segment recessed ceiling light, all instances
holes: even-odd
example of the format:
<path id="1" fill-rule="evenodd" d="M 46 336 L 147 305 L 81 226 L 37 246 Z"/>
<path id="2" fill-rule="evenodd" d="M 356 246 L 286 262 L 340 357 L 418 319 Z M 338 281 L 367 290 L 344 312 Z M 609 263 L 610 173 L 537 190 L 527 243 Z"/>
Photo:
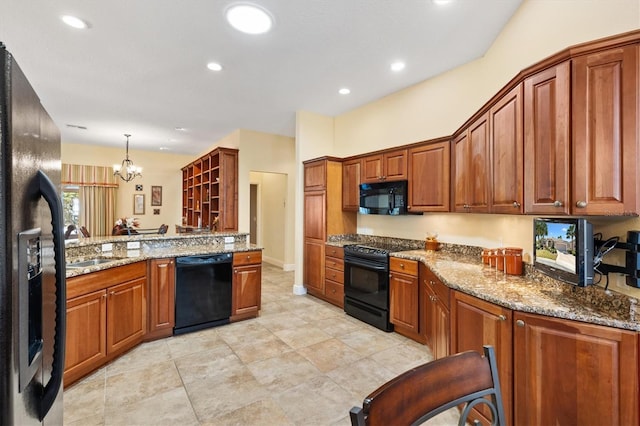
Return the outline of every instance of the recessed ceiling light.
<path id="1" fill-rule="evenodd" d="M 70 15 L 65 15 L 61 17 L 61 18 L 64 23 L 74 28 L 81 29 L 86 29 L 90 27 L 89 23 L 77 17 Z"/>
<path id="2" fill-rule="evenodd" d="M 453 2 L 453 0 L 432 0 L 433 3 L 437 5 L 445 5 L 449 4 Z"/>
<path id="3" fill-rule="evenodd" d="M 158 148 L 160 149 L 159 150 L 163 151 L 170 150 L 170 149 L 171 148 L 162 146 Z"/>
<path id="4" fill-rule="evenodd" d="M 173 130 L 180 131 L 186 131 L 186 128 L 177 126 L 173 128 L 175 129 Z"/>
<path id="5" fill-rule="evenodd" d="M 398 62 L 395 62 L 390 65 L 390 69 L 395 72 L 397 72 L 402 71 L 405 67 L 405 63 L 400 61 L 396 61 Z"/>
<path id="6" fill-rule="evenodd" d="M 210 70 L 215 71 L 221 71 L 222 69 L 222 65 L 218 63 L 214 62 L 211 62 L 207 64 L 207 68 Z"/>
<path id="7" fill-rule="evenodd" d="M 338 93 L 342 95 L 346 95 L 351 93 L 350 89 L 346 88 L 343 88 L 339 89 Z"/>
<path id="8" fill-rule="evenodd" d="M 271 29 L 273 22 L 272 16 L 264 9 L 255 5 L 242 3 L 244 4 L 235 4 L 226 10 L 226 18 L 230 25 L 240 31 L 249 34 L 262 34 L 267 32 Z"/>

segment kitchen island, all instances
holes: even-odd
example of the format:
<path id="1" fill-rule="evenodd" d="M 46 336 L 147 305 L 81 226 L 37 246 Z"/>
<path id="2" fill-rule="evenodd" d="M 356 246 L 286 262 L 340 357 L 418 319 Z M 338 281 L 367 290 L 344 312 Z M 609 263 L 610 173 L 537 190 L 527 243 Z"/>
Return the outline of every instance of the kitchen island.
<path id="1" fill-rule="evenodd" d="M 67 385 L 76 381 L 143 342 L 173 335 L 177 328 L 176 315 L 178 298 L 197 289 L 204 291 L 202 298 L 197 296 L 180 311 L 189 317 L 194 312 L 207 311 L 214 308 L 223 314 L 206 323 L 194 319 L 193 330 L 259 316 L 261 302 L 261 248 L 249 243 L 246 234 L 232 233 L 213 233 L 215 234 L 166 236 L 150 235 L 121 236 L 83 239 L 66 243 L 67 269 L 67 338 L 64 380 Z M 191 283 L 194 287 L 185 287 L 176 280 L 176 260 L 195 256 L 196 260 L 217 257 L 226 258 L 225 265 L 213 265 L 210 274 L 195 274 Z M 221 286 L 227 289 L 221 292 L 217 290 Z"/>

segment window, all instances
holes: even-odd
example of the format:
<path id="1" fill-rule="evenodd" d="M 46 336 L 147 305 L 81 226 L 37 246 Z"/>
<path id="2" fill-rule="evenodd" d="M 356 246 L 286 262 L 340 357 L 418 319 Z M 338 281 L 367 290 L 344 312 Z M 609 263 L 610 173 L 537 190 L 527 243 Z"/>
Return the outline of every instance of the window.
<path id="1" fill-rule="evenodd" d="M 79 194 L 79 186 L 75 185 L 63 185 L 62 190 L 62 200 L 65 234 L 65 238 L 68 239 L 78 238 L 78 234 L 80 211 L 81 206 Z"/>

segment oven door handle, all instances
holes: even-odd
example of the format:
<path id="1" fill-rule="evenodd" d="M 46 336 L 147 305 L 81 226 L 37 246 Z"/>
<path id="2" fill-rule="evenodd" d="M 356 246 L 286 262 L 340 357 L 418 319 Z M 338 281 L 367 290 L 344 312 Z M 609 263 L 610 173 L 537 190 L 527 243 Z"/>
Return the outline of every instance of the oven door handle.
<path id="1" fill-rule="evenodd" d="M 369 261 L 365 259 L 358 258 L 356 259 L 345 256 L 344 261 L 346 266 L 357 266 L 377 271 L 387 271 L 388 269 L 387 265 L 382 265 L 378 262 L 373 261 Z"/>

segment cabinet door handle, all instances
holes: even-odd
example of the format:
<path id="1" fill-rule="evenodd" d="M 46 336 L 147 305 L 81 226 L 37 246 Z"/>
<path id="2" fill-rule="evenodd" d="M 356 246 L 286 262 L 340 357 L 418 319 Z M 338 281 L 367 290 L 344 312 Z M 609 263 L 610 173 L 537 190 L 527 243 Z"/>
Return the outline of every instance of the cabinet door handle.
<path id="1" fill-rule="evenodd" d="M 234 269 L 234 273 L 237 274 L 238 272 L 238 270 L 236 269 Z"/>
<path id="2" fill-rule="evenodd" d="M 516 322 L 516 326 L 520 327 L 524 327 L 525 326 L 525 322 L 522 320 L 517 320 Z"/>
<path id="3" fill-rule="evenodd" d="M 432 280 L 430 280 L 429 283 L 430 285 L 435 286 L 435 282 Z"/>
<path id="4" fill-rule="evenodd" d="M 405 265 L 402 263 L 400 263 L 400 268 L 403 269 L 405 268 Z"/>
<path id="5" fill-rule="evenodd" d="M 587 207 L 587 202 L 585 201 L 577 201 L 576 203 L 576 207 L 580 208 L 584 208 Z"/>
<path id="6" fill-rule="evenodd" d="M 499 315 L 499 317 L 498 317 L 500 321 L 506 321 L 506 319 L 507 319 L 505 315 Z"/>
<path id="7" fill-rule="evenodd" d="M 513 206 L 514 208 L 518 208 L 522 205 L 519 202 L 515 201 L 513 202 Z"/>
<path id="8" fill-rule="evenodd" d="M 332 293 L 335 294 L 336 293 L 336 289 L 332 289 Z"/>
<path id="9" fill-rule="evenodd" d="M 247 255 L 247 260 L 251 260 L 251 256 L 249 255 Z"/>
<path id="10" fill-rule="evenodd" d="M 110 296 L 114 296 L 115 295 L 115 291 L 111 291 L 109 294 Z"/>
<path id="11" fill-rule="evenodd" d="M 101 296 L 102 299 L 106 299 L 107 298 L 107 294 L 106 293 Z"/>
<path id="12" fill-rule="evenodd" d="M 553 206 L 556 207 L 562 207 L 563 205 L 563 203 L 561 201 L 557 200 L 553 202 Z"/>

